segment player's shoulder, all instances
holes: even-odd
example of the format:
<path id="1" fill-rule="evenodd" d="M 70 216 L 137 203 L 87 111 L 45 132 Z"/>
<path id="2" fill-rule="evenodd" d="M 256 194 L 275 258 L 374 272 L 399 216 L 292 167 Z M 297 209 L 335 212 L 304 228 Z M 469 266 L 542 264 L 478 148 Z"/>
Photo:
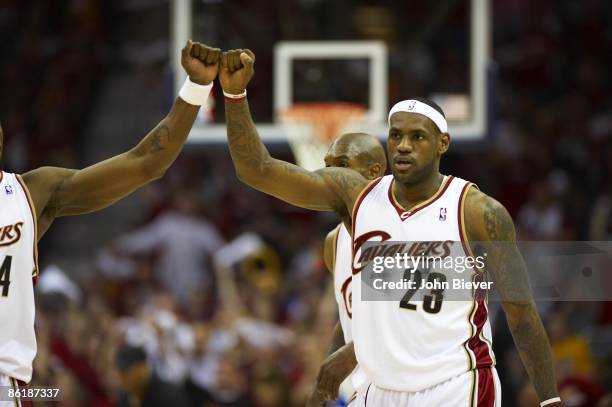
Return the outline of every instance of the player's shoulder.
<path id="1" fill-rule="evenodd" d="M 469 239 L 473 241 L 484 240 L 496 240 L 502 238 L 510 238 L 510 234 L 514 235 L 514 227 L 512 219 L 506 208 L 497 200 L 478 189 L 475 185 L 471 185 L 466 192 L 464 207 L 464 216 L 465 224 Z"/>
<path id="2" fill-rule="evenodd" d="M 54 185 L 61 181 L 74 172 L 74 170 L 64 168 L 48 166 L 44 166 L 21 174 L 21 176 L 28 186 L 33 185 Z"/>
<path id="3" fill-rule="evenodd" d="M 7 181 L 13 174 L 5 171 L 2 171 L 0 168 L 0 184 Z"/>
<path id="4" fill-rule="evenodd" d="M 31 195 L 37 209 L 45 206 L 50 196 L 61 184 L 64 180 L 74 174 L 76 170 L 57 167 L 44 166 L 22 174 L 21 177 L 25 183 Z"/>
<path id="5" fill-rule="evenodd" d="M 337 167 L 326 167 L 316 171 L 317 173 L 325 179 L 332 186 L 343 192 L 355 197 L 368 185 L 370 181 L 364 177 L 358 172 L 349 168 Z"/>

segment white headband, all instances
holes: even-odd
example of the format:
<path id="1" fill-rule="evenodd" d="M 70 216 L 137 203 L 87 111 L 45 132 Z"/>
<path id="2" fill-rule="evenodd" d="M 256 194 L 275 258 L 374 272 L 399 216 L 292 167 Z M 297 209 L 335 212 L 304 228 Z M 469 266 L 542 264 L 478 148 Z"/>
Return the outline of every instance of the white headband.
<path id="1" fill-rule="evenodd" d="M 391 109 L 388 116 L 388 121 L 390 126 L 390 120 L 392 115 L 397 112 L 406 112 L 419 114 L 427 117 L 434 122 L 440 131 L 445 134 L 448 130 L 447 122 L 443 115 L 435 109 L 428 105 L 419 101 L 410 99 L 401 101 L 395 104 Z"/>

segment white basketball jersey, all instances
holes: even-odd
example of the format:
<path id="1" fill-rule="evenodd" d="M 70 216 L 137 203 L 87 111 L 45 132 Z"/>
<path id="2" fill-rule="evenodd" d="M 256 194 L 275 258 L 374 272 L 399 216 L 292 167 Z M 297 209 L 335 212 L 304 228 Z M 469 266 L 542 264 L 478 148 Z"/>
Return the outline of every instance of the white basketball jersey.
<path id="1" fill-rule="evenodd" d="M 447 259 L 454 260 L 470 251 L 464 237 L 463 202 L 471 182 L 447 175 L 440 188 L 431 198 L 409 210 L 402 208 L 395 199 L 392 192 L 394 177 L 389 175 L 372 182 L 362 193 L 356 203 L 353 213 L 354 256 L 353 261 L 352 331 L 356 354 L 359 364 L 369 378 L 378 387 L 395 391 L 414 392 L 423 390 L 470 370 L 494 365 L 494 356 L 491 347 L 491 333 L 485 296 L 481 290 L 476 297 L 471 290 L 466 290 L 464 300 L 452 300 L 444 295 L 432 294 L 426 302 L 424 295 L 420 301 L 367 301 L 362 298 L 361 271 L 367 259 L 366 249 L 362 250 L 364 242 L 398 241 L 408 243 L 394 247 L 423 248 L 432 243 L 413 243 L 420 242 L 447 243 Z M 462 275 L 469 279 L 480 279 L 484 276 L 469 268 Z"/>
<path id="2" fill-rule="evenodd" d="M 339 320 L 343 331 L 345 343 L 349 343 L 353 341 L 352 328 L 352 313 L 351 309 L 352 293 L 352 239 L 344 224 L 340 224 L 336 235 L 333 267 L 334 287 L 335 295 L 338 306 Z M 350 380 L 353 389 L 356 389 L 368 379 L 358 365 L 347 379 Z"/>
<path id="3" fill-rule="evenodd" d="M 335 240 L 334 267 L 333 271 L 335 296 L 338 306 L 339 320 L 343 330 L 345 343 L 352 342 L 352 334 L 351 319 L 352 315 L 351 308 L 351 302 L 352 292 L 351 288 L 352 278 L 352 239 L 344 224 L 340 224 Z"/>
<path id="4" fill-rule="evenodd" d="M 20 176 L 0 171 L 0 319 L 1 323 L 0 336 L 0 373 L 25 382 L 30 382 L 32 374 L 32 362 L 36 353 L 36 341 L 34 329 L 35 308 L 33 287 L 34 279 L 38 276 L 37 257 L 37 244 L 36 217 L 33 205 L 26 187 Z"/>

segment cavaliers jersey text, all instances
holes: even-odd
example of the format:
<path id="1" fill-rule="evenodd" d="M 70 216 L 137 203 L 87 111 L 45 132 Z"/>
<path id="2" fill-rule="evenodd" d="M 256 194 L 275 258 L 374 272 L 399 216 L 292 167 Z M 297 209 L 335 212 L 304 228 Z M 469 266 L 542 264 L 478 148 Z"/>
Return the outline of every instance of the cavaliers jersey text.
<path id="1" fill-rule="evenodd" d="M 463 222 L 463 202 L 468 189 L 472 184 L 456 177 L 446 176 L 437 192 L 428 200 L 408 210 L 401 207 L 394 198 L 392 191 L 394 178 L 391 174 L 372 182 L 362 193 L 356 203 L 353 213 L 353 242 L 354 246 L 352 296 L 352 333 L 358 362 L 370 380 L 379 388 L 404 392 L 416 392 L 429 388 L 465 372 L 494 365 L 494 357 L 491 346 L 491 334 L 485 295 L 474 295 L 468 290 L 468 300 L 445 300 L 443 295 L 429 296 L 436 299 L 435 304 L 430 301 L 365 301 L 362 297 L 361 274 L 362 245 L 367 241 L 422 242 L 456 242 L 450 257 L 466 256 L 468 251 Z M 480 273 L 470 269 L 463 272 L 470 278 L 483 278 Z"/>
<path id="2" fill-rule="evenodd" d="M 36 340 L 34 330 L 35 309 L 33 283 L 38 274 L 37 257 L 37 244 L 36 217 L 33 205 L 26 187 L 20 176 L 0 171 L 0 319 L 1 323 L 0 336 L 0 373 L 25 382 L 30 382 L 32 374 L 32 362 L 36 352 Z"/>

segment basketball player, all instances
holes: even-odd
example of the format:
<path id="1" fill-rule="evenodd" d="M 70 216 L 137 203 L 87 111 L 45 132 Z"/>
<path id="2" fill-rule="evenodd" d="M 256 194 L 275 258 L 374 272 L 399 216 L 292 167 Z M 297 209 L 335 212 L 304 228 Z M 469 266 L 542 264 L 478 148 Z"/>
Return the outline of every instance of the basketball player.
<path id="1" fill-rule="evenodd" d="M 550 345 L 532 297 L 525 265 L 515 242 L 515 229 L 511 218 L 503 206 L 467 181 L 439 173 L 440 159 L 451 143 L 442 109 L 426 99 L 404 100 L 390 110 L 387 152 L 394 173 L 371 182 L 351 169 L 331 167 L 312 172 L 271 157 L 259 137 L 251 117 L 246 96 L 246 87 L 254 72 L 254 56 L 249 50 L 234 50 L 223 54 L 219 77 L 226 99 L 225 105 L 229 147 L 237 175 L 242 181 L 257 189 L 300 207 L 338 213 L 344 220 L 350 216 L 354 254 L 353 277 L 359 279 L 361 268 L 360 251 L 364 241 L 435 242 L 459 242 L 465 253 L 487 254 L 486 269 L 465 271 L 476 279 L 491 278 L 499 295 L 519 354 L 543 406 L 557 406 L 561 404 L 556 384 Z M 360 283 L 355 283 L 353 287 L 352 332 L 356 357 L 371 383 L 358 389 L 357 406 L 500 406 L 500 387 L 495 370 L 485 297 L 481 291 L 475 291 L 471 301 L 444 301 L 444 293 L 432 292 L 428 301 L 416 302 L 362 301 Z M 451 260 L 459 260 L 459 253 L 453 253 Z"/>
<path id="2" fill-rule="evenodd" d="M 323 364 L 317 379 L 317 385 L 309 397 L 308 406 L 321 406 L 325 400 L 337 398 L 340 384 L 350 375 L 352 388 L 358 388 L 360 384 L 366 380 L 365 375 L 361 370 L 355 369 L 356 363 L 354 352 L 351 346 L 336 353 L 343 345 L 352 343 L 351 320 L 352 244 L 351 237 L 345 225 L 341 222 L 337 227 L 330 231 L 326 238 L 324 246 L 324 260 L 326 266 L 333 276 L 335 297 L 338 305 L 339 321 L 334 330 L 333 338 L 328 357 Z M 331 146 L 324 159 L 326 167 L 336 167 L 349 168 L 358 172 L 366 179 L 371 180 L 377 179 L 385 174 L 387 164 L 384 149 L 378 140 L 373 136 L 362 133 L 347 133 L 339 137 Z"/>
<path id="3" fill-rule="evenodd" d="M 18 382 L 28 383 L 32 376 L 32 362 L 36 352 L 36 341 L 34 329 L 34 313 L 33 283 L 38 274 L 37 253 L 37 243 L 57 217 L 88 213 L 107 207 L 142 186 L 161 177 L 178 155 L 194 122 L 199 108 L 207 99 L 219 66 L 220 50 L 189 41 L 182 51 L 181 63 L 188 77 L 168 115 L 131 150 L 81 170 L 50 167 L 42 167 L 26 173 L 22 176 L 0 171 L 0 319 L 2 323 L 0 334 L 0 387 L 18 389 Z M 0 401 L 0 406 L 21 405 L 16 397 L 12 402 Z M 3 133 L 0 126 L 0 158 L 3 144 Z"/>

